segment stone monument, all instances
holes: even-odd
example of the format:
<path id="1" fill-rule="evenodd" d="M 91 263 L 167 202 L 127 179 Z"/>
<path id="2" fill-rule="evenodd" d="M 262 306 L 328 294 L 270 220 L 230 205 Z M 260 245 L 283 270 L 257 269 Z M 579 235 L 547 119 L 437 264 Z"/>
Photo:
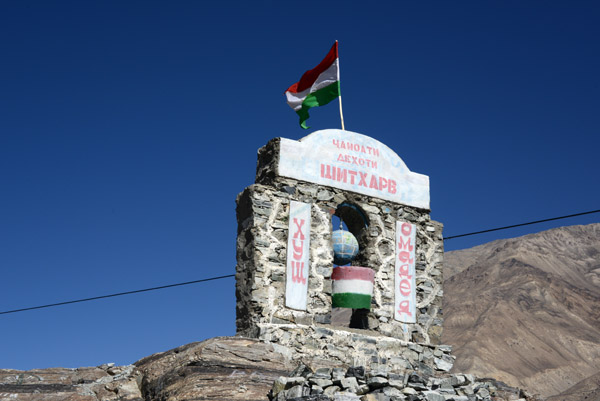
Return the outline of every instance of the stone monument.
<path id="1" fill-rule="evenodd" d="M 218 337 L 155 354 L 128 366 L 101 365 L 95 368 L 64 369 L 58 368 L 26 371 L 0 370 L 0 399 L 47 400 L 191 400 L 354 401 L 540 401 L 519 390 L 492 379 L 481 379 L 469 374 L 448 373 L 454 362 L 449 346 L 439 344 L 442 331 L 442 225 L 430 219 L 428 177 L 411 172 L 396 153 L 380 142 L 360 134 L 338 130 L 320 130 L 298 141 L 275 138 L 259 150 L 256 181 L 237 197 L 238 222 L 236 287 L 237 305 L 237 337 Z"/>
<path id="2" fill-rule="evenodd" d="M 430 219 L 428 177 L 411 171 L 397 154 L 383 143 L 362 134 L 334 129 L 315 131 L 299 141 L 276 137 L 259 150 L 255 183 L 244 189 L 237 199 L 237 216 L 238 224 L 236 281 L 237 313 L 236 318 L 237 334 L 281 345 L 296 351 L 295 358 L 302 359 L 303 355 L 336 361 L 348 366 L 364 366 L 373 370 L 385 364 L 387 368 L 422 370 L 430 373 L 449 370 L 454 362 L 449 347 L 440 344 L 442 329 L 442 269 L 443 249 L 442 224 Z M 335 266 L 332 236 L 337 229 L 332 222 L 333 215 L 341 220 L 358 243 L 358 255 L 349 259 L 351 266 Z M 350 322 L 344 321 L 349 315 L 332 306 L 352 308 Z"/>

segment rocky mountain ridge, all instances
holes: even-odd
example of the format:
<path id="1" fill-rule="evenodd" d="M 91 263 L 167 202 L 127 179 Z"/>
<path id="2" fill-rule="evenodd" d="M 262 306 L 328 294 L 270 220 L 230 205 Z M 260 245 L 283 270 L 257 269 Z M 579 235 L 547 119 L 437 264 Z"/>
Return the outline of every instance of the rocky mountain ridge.
<path id="1" fill-rule="evenodd" d="M 26 371 L 0 370 L 0 401 L 13 401 L 100 401 L 183 400 L 196 400 L 207 399 L 216 401 L 255 400 L 267 400 L 266 395 L 276 379 L 292 370 L 291 362 L 271 344 L 237 337 L 223 337 L 189 344 L 144 358 L 131 366 L 117 367 L 109 364 L 95 367 L 72 369 L 57 368 Z"/>
<path id="2" fill-rule="evenodd" d="M 521 237 L 491 242 L 474 248 L 446 253 L 444 267 L 445 280 L 444 297 L 445 326 L 443 342 L 454 346 L 453 352 L 457 359 L 454 369 L 479 375 L 496 378 L 514 386 L 522 387 L 546 397 L 568 392 L 570 387 L 600 371 L 600 223 L 591 225 L 563 227 Z"/>

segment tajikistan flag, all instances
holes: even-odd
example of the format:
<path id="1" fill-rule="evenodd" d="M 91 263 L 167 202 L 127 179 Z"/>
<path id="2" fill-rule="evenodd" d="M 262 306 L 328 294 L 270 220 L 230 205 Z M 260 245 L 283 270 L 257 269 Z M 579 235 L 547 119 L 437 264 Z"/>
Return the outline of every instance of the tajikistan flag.
<path id="1" fill-rule="evenodd" d="M 336 41 L 325 58 L 321 62 L 318 66 L 304 73 L 299 81 L 290 86 L 285 93 L 288 103 L 296 112 L 300 118 L 300 124 L 302 128 L 307 129 L 305 122 L 309 117 L 308 110 L 313 107 L 325 105 L 340 96 L 339 69 L 338 42 Z"/>

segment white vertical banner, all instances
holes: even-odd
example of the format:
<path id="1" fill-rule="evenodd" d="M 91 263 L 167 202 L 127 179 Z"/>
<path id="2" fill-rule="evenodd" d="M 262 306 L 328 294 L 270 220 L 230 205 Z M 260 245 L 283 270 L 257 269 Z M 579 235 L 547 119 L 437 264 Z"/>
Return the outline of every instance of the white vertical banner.
<path id="1" fill-rule="evenodd" d="M 307 306 L 307 299 L 309 267 L 310 234 L 311 220 L 311 204 L 293 201 L 290 204 L 288 234 L 287 254 L 286 281 L 285 306 L 293 309 L 302 310 L 306 310 Z"/>
<path id="2" fill-rule="evenodd" d="M 415 266 L 415 256 L 416 226 L 410 223 L 398 221 L 396 223 L 396 248 L 395 271 L 395 304 L 394 319 L 404 323 L 416 323 L 416 289 Z"/>

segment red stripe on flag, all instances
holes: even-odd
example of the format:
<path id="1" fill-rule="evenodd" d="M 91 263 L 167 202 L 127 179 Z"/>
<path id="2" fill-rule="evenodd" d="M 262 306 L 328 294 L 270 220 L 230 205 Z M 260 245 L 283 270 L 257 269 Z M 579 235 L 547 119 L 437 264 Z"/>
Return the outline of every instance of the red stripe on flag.
<path id="1" fill-rule="evenodd" d="M 311 87 L 314 83 L 320 74 L 322 73 L 333 64 L 338 57 L 338 42 L 336 41 L 324 59 L 320 62 L 318 66 L 304 73 L 299 81 L 290 86 L 285 92 L 289 92 L 296 93 L 301 92 Z"/>
<path id="2" fill-rule="evenodd" d="M 333 269 L 331 280 L 352 280 L 352 279 L 369 281 L 374 282 L 374 270 L 366 267 L 352 266 L 341 266 Z"/>

